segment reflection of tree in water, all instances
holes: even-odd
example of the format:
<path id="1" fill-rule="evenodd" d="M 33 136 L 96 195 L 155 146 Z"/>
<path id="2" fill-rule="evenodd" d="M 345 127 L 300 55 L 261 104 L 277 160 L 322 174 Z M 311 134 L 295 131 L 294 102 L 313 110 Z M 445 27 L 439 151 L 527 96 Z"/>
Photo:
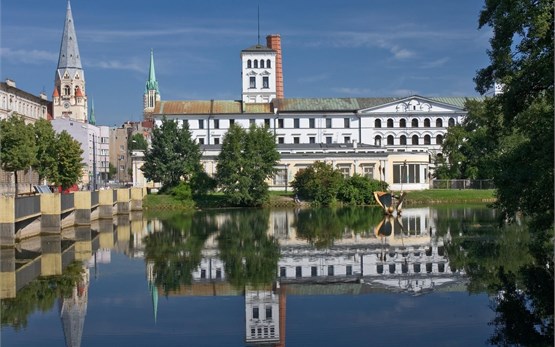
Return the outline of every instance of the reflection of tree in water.
<path id="1" fill-rule="evenodd" d="M 452 267 L 464 270 L 469 278 L 469 291 L 473 293 L 486 292 L 493 297 L 492 306 L 496 313 L 495 319 L 490 323 L 495 328 L 493 336 L 489 339 L 489 343 L 502 346 L 513 345 L 550 346 L 553 342 L 553 304 L 553 249 L 552 238 L 546 233 L 531 233 L 527 227 L 510 226 L 505 228 L 476 228 L 466 230 L 464 234 L 453 233 L 453 239 L 446 248 Z"/>
<path id="2" fill-rule="evenodd" d="M 28 316 L 38 310 L 42 312 L 49 312 L 58 298 L 70 296 L 75 286 L 81 279 L 83 268 L 81 262 L 73 262 L 65 268 L 62 275 L 38 278 L 32 281 L 26 286 L 17 292 L 17 296 L 13 298 L 1 300 L 1 309 L 0 314 L 2 326 L 8 325 L 14 328 L 16 331 L 27 326 L 27 320 Z"/>
<path id="3" fill-rule="evenodd" d="M 216 231 L 216 225 L 214 219 L 209 214 L 201 213 L 197 213 L 193 215 L 176 214 L 167 219 L 162 220 L 162 231 L 151 234 L 145 237 L 145 257 L 147 261 L 154 261 L 155 284 L 161 286 L 167 294 L 170 290 L 176 290 L 183 284 L 191 284 L 192 280 L 192 272 L 196 270 L 200 264 L 202 257 L 201 252 L 208 237 Z"/>
<path id="4" fill-rule="evenodd" d="M 305 239 L 317 248 L 327 248 L 333 245 L 335 240 L 343 237 L 344 232 L 364 233 L 371 231 L 374 227 L 382 218 L 382 214 L 379 209 L 375 208 L 348 207 L 344 208 L 326 208 L 304 209 L 299 211 L 295 225 L 298 237 Z"/>
<path id="5" fill-rule="evenodd" d="M 256 286 L 272 283 L 276 276 L 277 264 L 280 256 L 279 245 L 276 239 L 268 235 L 269 211 L 265 209 L 254 209 L 248 210 L 234 211 L 221 227 L 218 242 L 221 258 L 225 265 L 226 274 L 231 284 L 237 287 L 248 285 Z"/>

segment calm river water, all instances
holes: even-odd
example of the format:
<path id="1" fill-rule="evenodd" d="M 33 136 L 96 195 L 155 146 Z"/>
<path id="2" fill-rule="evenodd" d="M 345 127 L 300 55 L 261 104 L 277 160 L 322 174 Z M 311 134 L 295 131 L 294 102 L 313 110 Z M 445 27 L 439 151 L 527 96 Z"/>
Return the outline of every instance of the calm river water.
<path id="1" fill-rule="evenodd" d="M 182 215 L 149 216 L 138 214 L 97 222 L 90 227 L 64 230 L 62 235 L 47 235 L 22 242 L 16 249 L 2 251 L 1 346 L 234 346 L 257 345 L 280 346 L 484 346 L 508 339 L 516 319 L 523 319 L 522 313 L 514 314 L 535 296 L 517 288 L 506 274 L 534 263 L 529 248 L 531 238 L 526 228 L 519 226 L 498 228 L 496 211 L 483 206 L 406 208 L 400 217 L 383 218 L 379 210 L 370 208 L 221 210 Z M 542 342 L 541 324 L 532 323 L 524 341 Z"/>

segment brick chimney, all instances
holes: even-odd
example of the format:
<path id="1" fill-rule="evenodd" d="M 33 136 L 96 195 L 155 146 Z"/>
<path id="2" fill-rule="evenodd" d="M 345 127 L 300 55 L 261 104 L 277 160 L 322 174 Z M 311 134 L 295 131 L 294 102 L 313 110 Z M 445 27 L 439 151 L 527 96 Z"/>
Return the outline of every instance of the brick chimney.
<path id="1" fill-rule="evenodd" d="M 281 39 L 279 34 L 271 34 L 266 37 L 267 41 L 267 47 L 272 49 L 276 51 L 276 95 L 278 99 L 284 98 L 283 74 L 282 65 Z"/>

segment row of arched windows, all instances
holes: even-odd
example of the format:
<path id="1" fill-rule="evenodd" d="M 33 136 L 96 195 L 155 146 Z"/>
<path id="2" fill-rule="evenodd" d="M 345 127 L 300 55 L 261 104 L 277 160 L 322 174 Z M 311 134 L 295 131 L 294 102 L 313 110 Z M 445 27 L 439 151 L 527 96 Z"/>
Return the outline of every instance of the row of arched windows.
<path id="1" fill-rule="evenodd" d="M 271 61 L 270 59 L 264 60 L 263 59 L 257 60 L 256 59 L 252 61 L 250 59 L 248 60 L 247 61 L 247 68 L 271 68 Z"/>
<path id="2" fill-rule="evenodd" d="M 71 94 L 71 87 L 68 85 L 64 85 L 63 90 L 63 96 L 70 96 Z M 77 94 L 79 89 L 80 89 L 79 86 L 76 86 L 74 90 L 74 95 Z"/>
<path id="3" fill-rule="evenodd" d="M 416 118 L 411 119 L 411 127 L 416 128 L 420 126 L 420 121 Z M 423 128 L 431 128 L 431 121 L 429 118 L 425 118 L 423 122 Z M 399 119 L 399 128 L 407 128 L 407 119 Z M 443 119 L 437 118 L 435 122 L 435 127 L 443 127 Z M 394 120 L 390 118 L 391 119 L 387 119 L 387 128 L 394 128 Z M 382 128 L 382 123 L 381 119 L 376 119 L 374 126 L 376 128 Z M 448 126 L 450 127 L 455 125 L 455 120 L 452 116 L 448 121 Z"/>
<path id="4" fill-rule="evenodd" d="M 417 145 L 421 144 L 426 145 L 431 145 L 431 139 L 432 139 L 430 135 L 424 135 L 422 144 L 420 141 L 420 137 L 417 135 L 413 135 L 411 138 L 411 145 Z M 387 145 L 396 145 L 394 136 L 389 134 L 386 139 Z M 399 138 L 399 142 L 397 145 L 407 145 L 407 136 L 401 135 Z M 435 137 L 435 144 L 440 146 L 443 142 L 443 135 L 440 134 Z M 377 147 L 382 145 L 382 136 L 378 135 L 374 139 L 374 143 Z"/>

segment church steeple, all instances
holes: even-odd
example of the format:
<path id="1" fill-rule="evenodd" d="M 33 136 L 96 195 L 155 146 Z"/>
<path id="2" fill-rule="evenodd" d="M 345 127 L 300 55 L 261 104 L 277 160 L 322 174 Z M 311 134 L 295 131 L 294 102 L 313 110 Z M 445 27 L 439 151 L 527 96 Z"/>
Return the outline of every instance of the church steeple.
<path id="1" fill-rule="evenodd" d="M 148 79 L 145 85 L 145 90 L 143 100 L 144 111 L 144 115 L 145 119 L 148 118 L 153 111 L 156 104 L 156 102 L 160 101 L 160 94 L 158 85 L 158 81 L 156 79 L 154 63 L 154 56 L 153 51 L 151 48 L 150 57 L 150 61 Z"/>
<path id="2" fill-rule="evenodd" d="M 94 100 L 91 100 L 91 110 L 89 116 L 89 121 L 88 119 L 89 124 L 96 125 L 96 121 L 94 111 Z"/>
<path id="3" fill-rule="evenodd" d="M 53 93 L 53 118 L 67 118 L 82 122 L 86 122 L 89 120 L 88 111 L 84 71 L 82 67 L 70 1 L 68 0 L 67 3 L 66 15 L 60 47 L 59 58 L 55 78 L 55 89 Z"/>

